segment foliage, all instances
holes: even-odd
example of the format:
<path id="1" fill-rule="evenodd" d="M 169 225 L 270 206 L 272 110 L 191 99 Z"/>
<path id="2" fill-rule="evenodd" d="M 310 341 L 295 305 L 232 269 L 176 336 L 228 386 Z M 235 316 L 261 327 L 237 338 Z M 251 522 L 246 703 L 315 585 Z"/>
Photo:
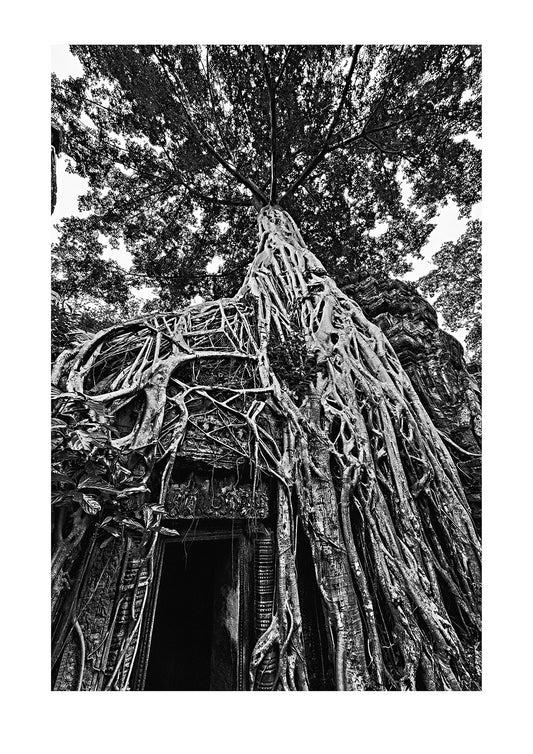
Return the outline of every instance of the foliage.
<path id="1" fill-rule="evenodd" d="M 89 516 L 98 516 L 99 528 L 113 537 L 119 537 L 125 528 L 146 531 L 155 523 L 154 507 L 144 503 L 145 493 L 149 491 L 129 465 L 129 459 L 113 442 L 117 435 L 112 419 L 101 403 L 85 395 L 72 392 L 63 392 L 52 386 L 52 399 L 54 406 L 52 422 L 52 506 L 65 508 L 71 515 L 79 509 Z"/>
<path id="2" fill-rule="evenodd" d="M 139 315 L 144 307 L 140 301 L 133 298 L 128 299 L 124 304 L 107 304 L 105 300 L 86 295 L 75 297 L 76 309 L 70 304 L 61 301 L 57 295 L 53 297 L 51 308 L 51 353 L 53 360 L 65 349 L 75 347 L 85 340 L 91 335 L 120 322 L 134 318 Z"/>
<path id="3" fill-rule="evenodd" d="M 70 158 L 70 169 L 89 179 L 89 190 L 79 203 L 88 216 L 61 221 L 54 284 L 68 297 L 91 288 L 108 304 L 126 301 L 128 285 L 154 285 L 159 309 L 176 309 L 198 293 L 208 299 L 235 293 L 254 249 L 253 211 L 272 200 L 285 207 L 317 248 L 327 270 L 342 284 L 365 271 L 397 275 L 406 272 L 433 228 L 430 221 L 438 207 L 452 197 L 466 217 L 480 196 L 480 153 L 464 135 L 480 135 L 480 48 L 475 46 L 246 46 L 72 46 L 84 69 L 84 76 L 61 81 L 53 77 L 53 114 L 65 133 L 64 153 Z M 116 247 L 122 241 L 134 260 L 129 274 L 101 258 L 102 237 Z M 219 273 L 209 277 L 204 268 L 215 254 L 225 261 Z M 377 225 L 387 230 L 381 236 L 371 232 Z"/>
<path id="4" fill-rule="evenodd" d="M 51 307 L 51 351 L 52 359 L 55 359 L 63 350 L 72 346 L 74 342 L 74 334 L 72 324 L 71 313 L 64 307 L 60 306 L 56 300 L 53 300 Z"/>
<path id="5" fill-rule="evenodd" d="M 466 217 L 480 194 L 479 154 L 464 134 L 480 132 L 480 50 L 471 46 L 352 46 L 181 46 L 73 46 L 85 70 L 82 78 L 53 83 L 53 115 L 62 125 L 70 168 L 89 179 L 89 192 L 79 203 L 86 216 L 61 223 L 54 272 L 63 304 L 82 290 L 109 305 L 126 306 L 130 285 L 153 285 L 159 291 L 155 306 L 174 310 L 114 327 L 56 363 L 57 384 L 65 391 L 57 396 L 54 457 L 57 461 L 54 506 L 79 508 L 113 536 L 125 528 L 154 529 L 157 536 L 179 451 L 205 428 L 202 450 L 218 447 L 253 462 L 254 473 L 271 479 L 276 513 L 276 590 L 272 621 L 251 652 L 252 688 L 271 649 L 277 654 L 276 688 L 307 688 L 295 553 L 298 516 L 310 545 L 339 689 L 478 688 L 474 651 L 479 636 L 479 546 L 454 463 L 386 339 L 328 274 L 343 285 L 364 272 L 402 274 L 427 238 L 436 208 L 452 196 Z M 128 273 L 102 259 L 103 239 L 127 249 L 134 261 Z M 117 677 L 142 616 L 142 610 L 126 633 L 109 684 Z M 191 363 L 216 377 L 197 386 L 179 371 Z M 239 289 L 254 248 L 252 219 L 259 209 L 261 246 Z M 225 261 L 218 274 L 207 276 L 205 267 L 216 253 Z M 326 269 L 303 244 L 298 226 L 311 238 Z M 212 301 L 178 309 L 197 293 Z M 118 416 L 124 408 L 132 422 Z"/>
<path id="6" fill-rule="evenodd" d="M 443 245 L 433 258 L 436 268 L 422 278 L 419 284 L 422 291 L 429 296 L 436 296 L 434 304 L 442 313 L 445 323 L 452 331 L 461 328 L 467 328 L 466 344 L 474 361 L 481 361 L 481 221 L 474 220 L 469 223 L 465 232 L 455 243 L 449 242 Z"/>
<path id="7" fill-rule="evenodd" d="M 278 378 L 300 402 L 308 390 L 310 384 L 317 372 L 316 358 L 308 353 L 305 336 L 300 331 L 290 331 L 284 341 L 278 340 L 272 340 L 269 344 L 269 360 L 271 368 Z"/>

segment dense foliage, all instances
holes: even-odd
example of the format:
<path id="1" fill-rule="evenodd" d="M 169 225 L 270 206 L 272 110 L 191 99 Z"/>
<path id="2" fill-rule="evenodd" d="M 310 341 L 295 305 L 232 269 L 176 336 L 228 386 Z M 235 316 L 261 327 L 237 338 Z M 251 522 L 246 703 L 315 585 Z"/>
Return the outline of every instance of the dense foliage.
<path id="1" fill-rule="evenodd" d="M 326 268 L 341 285 L 367 272 L 382 275 L 405 273 L 428 237 L 437 207 L 452 198 L 466 217 L 480 197 L 480 152 L 465 135 L 480 135 L 480 48 L 473 46 L 165 46 L 72 46 L 84 69 L 83 76 L 62 81 L 52 77 L 53 115 L 64 131 L 63 149 L 71 170 L 89 179 L 89 192 L 79 200 L 85 217 L 63 219 L 54 249 L 53 286 L 63 301 L 78 309 L 84 297 L 114 308 L 116 318 L 122 317 L 133 286 L 152 286 L 157 294 L 149 307 L 172 310 L 199 293 L 207 299 L 235 293 L 254 252 L 256 208 L 273 201 L 288 209 L 319 253 Z M 463 275 L 473 256 L 461 257 L 464 244 L 458 243 L 454 254 L 444 251 L 437 274 L 426 284 L 436 293 L 442 292 L 449 276 Z M 102 257 L 103 241 L 131 252 L 133 263 L 129 271 Z M 217 254 L 224 262 L 216 274 L 208 274 L 205 267 Z M 445 295 L 437 301 L 447 307 Z"/>
<path id="2" fill-rule="evenodd" d="M 342 290 L 366 275 L 402 275 L 427 239 L 437 207 L 453 199 L 465 218 L 479 199 L 479 154 L 470 135 L 479 135 L 480 56 L 477 47 L 366 46 L 73 47 L 85 70 L 79 79 L 53 80 L 53 115 L 61 125 L 70 168 L 88 179 L 89 191 L 79 202 L 84 215 L 61 222 L 53 265 L 58 334 L 68 341 L 69 312 L 80 329 L 89 313 L 93 331 L 110 319 L 126 320 L 61 353 L 54 365 L 53 659 L 58 689 L 128 689 L 159 538 L 180 534 L 161 525 L 184 513 L 172 504 L 174 492 L 195 506 L 201 488 L 217 505 L 247 486 L 253 506 L 267 498 L 275 547 L 276 588 L 247 665 L 250 689 L 306 689 L 310 686 L 297 562 L 298 526 L 309 544 L 326 626 L 329 665 L 336 689 L 479 689 L 480 548 L 457 467 L 446 445 L 451 440 L 433 424 L 389 341 Z M 443 298 L 441 276 L 475 277 L 476 259 L 460 250 L 479 241 L 475 233 L 441 254 L 425 285 L 454 313 L 453 285 Z M 159 311 L 132 320 L 134 286 L 152 286 L 157 294 L 149 305 Z M 123 577 L 117 587 L 104 587 L 105 568 L 89 566 L 96 545 Z M 132 255 L 128 271 L 103 255 L 105 243 Z M 235 470 L 236 482 L 215 492 L 215 470 Z M 101 586 L 102 598 L 109 600 L 108 618 L 100 620 L 94 594 Z M 181 477 L 200 462 L 207 473 L 198 483 Z M 208 264 L 218 255 L 222 268 L 208 275 Z M 184 307 L 197 293 L 209 300 Z"/>
<path id="3" fill-rule="evenodd" d="M 422 292 L 430 296 L 436 296 L 434 304 L 442 312 L 445 324 L 453 331 L 462 328 L 467 328 L 466 344 L 474 359 L 478 362 L 481 358 L 481 224 L 479 220 L 474 220 L 469 223 L 465 232 L 456 243 L 448 242 L 432 258 L 437 267 L 419 281 Z"/>

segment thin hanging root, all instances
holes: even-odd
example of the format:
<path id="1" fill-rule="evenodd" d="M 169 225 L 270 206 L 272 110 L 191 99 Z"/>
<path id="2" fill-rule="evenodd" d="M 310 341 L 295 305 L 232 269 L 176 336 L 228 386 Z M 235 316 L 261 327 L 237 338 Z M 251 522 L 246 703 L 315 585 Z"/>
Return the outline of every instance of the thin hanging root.
<path id="1" fill-rule="evenodd" d="M 332 631 L 331 655 L 336 658 L 338 688 L 414 688 L 418 676 L 428 689 L 479 689 L 479 672 L 472 658 L 479 641 L 480 609 L 480 548 L 456 468 L 442 437 L 433 425 L 384 334 L 365 318 L 357 304 L 342 293 L 304 242 L 292 218 L 278 207 L 265 207 L 259 215 L 260 247 L 235 298 L 190 306 L 179 314 L 155 315 L 102 332 L 72 355 L 59 357 L 54 373 L 57 384 L 88 394 L 112 415 L 138 395 L 143 406 L 130 433 L 114 442 L 124 458 L 143 456 L 147 486 L 157 461 L 165 457 L 162 504 L 175 462 L 190 449 L 194 432 L 202 432 L 206 448 L 228 468 L 239 458 L 253 465 L 253 479 L 274 479 L 278 488 L 276 541 L 278 584 L 273 621 L 253 650 L 249 673 L 253 685 L 265 654 L 277 645 L 279 687 L 303 689 L 308 688 L 296 572 L 296 513 L 309 540 L 327 623 Z M 272 343 L 290 343 L 295 332 L 305 337 L 307 363 L 314 365 L 297 398 L 273 366 Z"/>
<path id="2" fill-rule="evenodd" d="M 80 664 L 78 680 L 76 690 L 80 691 L 82 687 L 85 668 L 86 651 L 86 647 L 84 635 L 78 620 L 76 618 L 73 624 L 76 632 L 79 639 L 80 647 Z"/>
<path id="3" fill-rule="evenodd" d="M 258 670 L 269 652 L 277 645 L 279 646 L 280 637 L 278 617 L 274 615 L 268 628 L 257 641 L 253 651 L 249 666 L 250 688 L 254 689 L 256 685 L 256 678 Z"/>

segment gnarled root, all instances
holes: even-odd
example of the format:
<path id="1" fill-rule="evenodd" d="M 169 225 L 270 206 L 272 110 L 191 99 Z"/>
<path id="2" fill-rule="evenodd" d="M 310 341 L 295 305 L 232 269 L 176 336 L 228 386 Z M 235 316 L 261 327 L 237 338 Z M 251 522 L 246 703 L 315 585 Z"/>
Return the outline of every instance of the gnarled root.
<path id="1" fill-rule="evenodd" d="M 156 475 L 161 484 L 159 504 L 163 506 L 172 469 L 192 436 L 202 432 L 206 443 L 225 463 L 241 459 L 253 467 L 253 493 L 258 494 L 261 480 L 269 478 L 275 488 L 277 581 L 272 621 L 255 646 L 250 663 L 251 688 L 261 687 L 261 674 L 275 662 L 274 688 L 305 689 L 308 684 L 296 572 L 297 516 L 310 545 L 330 639 L 330 651 L 337 689 L 478 689 L 480 681 L 476 658 L 480 627 L 480 547 L 454 462 L 382 332 L 365 318 L 357 304 L 342 293 L 304 243 L 292 219 L 278 207 L 266 207 L 259 213 L 260 246 L 242 287 L 234 298 L 192 306 L 178 314 L 161 314 L 109 329 L 58 363 L 55 374 L 60 386 L 87 394 L 103 404 L 111 418 L 140 398 L 142 407 L 130 432 L 115 441 L 125 458 L 143 459 L 146 484 Z M 269 358 L 281 345 L 293 343 L 295 332 L 305 341 L 305 384 L 290 386 Z"/>

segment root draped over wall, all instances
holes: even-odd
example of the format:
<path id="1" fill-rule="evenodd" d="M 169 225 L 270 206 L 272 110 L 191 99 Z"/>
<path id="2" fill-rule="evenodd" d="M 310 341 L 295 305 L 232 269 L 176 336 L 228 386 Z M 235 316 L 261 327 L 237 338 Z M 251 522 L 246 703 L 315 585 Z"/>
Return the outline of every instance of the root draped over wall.
<path id="1" fill-rule="evenodd" d="M 276 586 L 272 620 L 253 649 L 249 669 L 251 688 L 257 686 L 263 664 L 277 658 L 274 688 L 292 690 L 308 689 L 296 563 L 298 521 L 308 539 L 325 616 L 336 689 L 479 689 L 478 659 L 480 624 L 480 547 L 455 464 L 385 336 L 337 286 L 305 244 L 292 218 L 281 208 L 269 205 L 259 212 L 259 249 L 236 297 L 192 306 L 178 314 L 154 315 L 101 332 L 75 352 L 59 357 L 53 379 L 64 393 L 90 395 L 116 423 L 128 406 L 136 406 L 132 423 L 113 442 L 134 475 L 139 492 L 134 501 L 150 527 L 152 541 L 158 536 L 173 469 L 191 449 L 199 432 L 220 455 L 222 465 L 237 457 L 251 464 L 255 494 L 269 478 L 276 515 Z M 301 343 L 297 384 L 288 375 L 295 370 L 294 343 Z M 127 672 L 110 670 L 112 679 L 129 677 Z M 290 369 L 282 369 L 284 343 Z"/>

